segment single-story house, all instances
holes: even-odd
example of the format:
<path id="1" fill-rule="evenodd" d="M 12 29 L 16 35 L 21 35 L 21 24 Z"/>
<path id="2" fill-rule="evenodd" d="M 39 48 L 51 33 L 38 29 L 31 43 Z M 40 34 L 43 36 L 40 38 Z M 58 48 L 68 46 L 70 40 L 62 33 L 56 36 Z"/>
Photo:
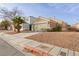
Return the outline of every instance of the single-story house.
<path id="1" fill-rule="evenodd" d="M 62 29 L 62 31 L 67 31 L 68 29 L 68 24 L 65 22 L 61 20 L 55 18 L 49 19 L 51 18 L 40 17 L 42 16 L 36 17 L 30 16 L 25 18 L 26 23 L 22 24 L 22 30 L 26 30 L 35 31 L 43 31 L 47 29 L 50 29 L 56 27 L 56 25 L 57 23 L 61 25 Z"/>
<path id="2" fill-rule="evenodd" d="M 53 19 L 52 17 L 52 19 L 39 16 L 40 17 L 36 17 L 30 16 L 29 17 L 25 17 L 22 19 L 24 19 L 26 23 L 24 23 L 20 26 L 22 26 L 21 30 L 25 30 L 34 31 L 43 31 L 47 29 L 50 29 L 56 27 L 57 22 L 58 23 L 61 24 L 62 28 L 62 30 L 67 30 L 67 24 L 66 23 L 55 18 Z M 12 27 L 13 27 L 13 26 L 12 25 Z M 13 29 L 14 31 L 14 28 Z"/>
<path id="3" fill-rule="evenodd" d="M 32 16 L 25 18 L 26 23 L 22 24 L 22 29 L 20 30 L 24 30 L 37 31 L 43 31 L 45 29 L 50 28 L 50 24 L 48 22 L 50 21 L 46 18 L 42 17 L 38 17 L 36 18 Z"/>
<path id="4" fill-rule="evenodd" d="M 50 24 L 47 22 L 51 21 L 42 17 L 38 17 L 40 18 L 36 18 L 32 25 L 33 31 L 43 31 L 49 28 L 50 28 Z"/>

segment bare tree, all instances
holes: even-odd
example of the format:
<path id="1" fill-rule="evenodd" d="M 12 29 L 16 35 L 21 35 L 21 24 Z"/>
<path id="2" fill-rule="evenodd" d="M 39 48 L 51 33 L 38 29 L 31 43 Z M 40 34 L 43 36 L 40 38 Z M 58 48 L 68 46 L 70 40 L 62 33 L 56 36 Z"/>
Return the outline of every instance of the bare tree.
<path id="1" fill-rule="evenodd" d="M 5 8 L 0 8 L 0 17 L 4 18 L 5 19 L 11 20 L 12 19 L 16 16 L 21 16 L 22 15 L 22 11 L 20 10 L 16 7 L 11 10 L 9 10 Z"/>

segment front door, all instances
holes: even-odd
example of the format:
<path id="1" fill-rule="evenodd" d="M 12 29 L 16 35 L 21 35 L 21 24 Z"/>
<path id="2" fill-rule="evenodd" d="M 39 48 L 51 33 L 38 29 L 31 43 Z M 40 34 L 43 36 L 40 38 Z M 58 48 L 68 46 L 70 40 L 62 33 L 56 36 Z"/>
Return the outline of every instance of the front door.
<path id="1" fill-rule="evenodd" d="M 31 32 L 32 28 L 32 24 L 29 25 L 29 29 Z"/>

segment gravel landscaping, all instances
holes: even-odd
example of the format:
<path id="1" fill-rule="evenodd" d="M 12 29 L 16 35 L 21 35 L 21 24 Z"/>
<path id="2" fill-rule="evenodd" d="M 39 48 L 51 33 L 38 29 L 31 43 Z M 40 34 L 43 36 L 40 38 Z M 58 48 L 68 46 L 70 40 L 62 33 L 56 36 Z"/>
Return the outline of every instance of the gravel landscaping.
<path id="1" fill-rule="evenodd" d="M 30 39 L 41 42 L 50 44 L 55 45 L 60 47 L 67 48 L 72 50 L 77 51 L 79 52 L 79 33 L 77 32 L 44 32 L 37 34 L 27 37 L 24 37 Z"/>

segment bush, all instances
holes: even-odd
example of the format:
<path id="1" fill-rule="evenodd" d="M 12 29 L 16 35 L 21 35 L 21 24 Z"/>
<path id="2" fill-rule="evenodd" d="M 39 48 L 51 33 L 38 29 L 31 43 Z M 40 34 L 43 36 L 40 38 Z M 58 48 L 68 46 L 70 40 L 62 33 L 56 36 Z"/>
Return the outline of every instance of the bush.
<path id="1" fill-rule="evenodd" d="M 60 25 L 56 26 L 54 29 L 53 27 L 53 31 L 57 31 L 58 32 L 62 31 L 62 27 Z"/>
<path id="2" fill-rule="evenodd" d="M 53 28 L 49 29 L 47 29 L 47 32 L 58 32 L 62 31 L 62 29 L 61 25 L 57 24 L 57 26 Z"/>
<path id="3" fill-rule="evenodd" d="M 53 29 L 47 29 L 47 32 L 53 32 Z"/>

